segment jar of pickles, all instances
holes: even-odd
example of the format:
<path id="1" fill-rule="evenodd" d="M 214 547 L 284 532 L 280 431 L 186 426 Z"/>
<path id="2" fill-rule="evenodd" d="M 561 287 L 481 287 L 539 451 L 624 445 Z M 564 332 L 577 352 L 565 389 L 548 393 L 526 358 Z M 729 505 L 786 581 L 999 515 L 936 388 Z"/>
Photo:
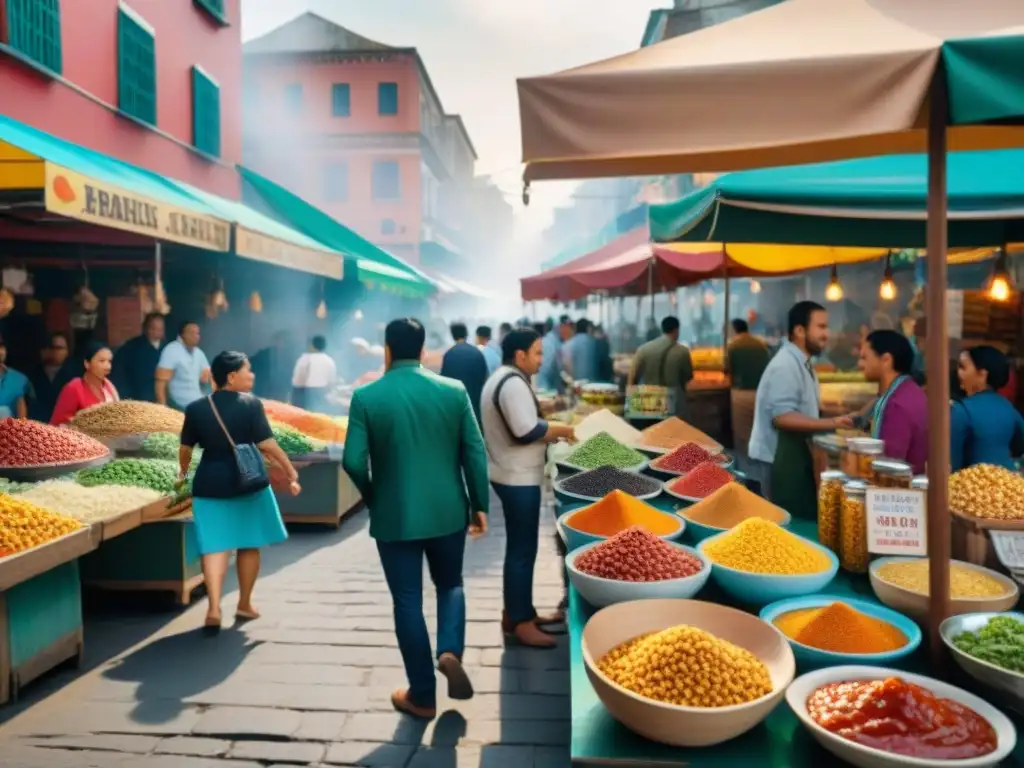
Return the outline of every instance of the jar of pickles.
<path id="1" fill-rule="evenodd" d="M 868 571 L 869 557 L 867 543 L 866 495 L 868 488 L 867 482 L 859 480 L 850 480 L 843 485 L 842 494 L 842 506 L 840 516 L 839 557 L 841 567 L 848 572 L 857 573 L 864 573 Z"/>
<path id="2" fill-rule="evenodd" d="M 872 479 L 872 465 L 873 461 L 882 457 L 884 450 L 884 441 L 872 438 L 848 438 L 846 442 L 846 449 L 842 455 L 840 468 L 848 477 L 866 480 Z"/>
<path id="3" fill-rule="evenodd" d="M 817 517 L 819 542 L 837 554 L 839 553 L 839 536 L 844 484 L 848 479 L 846 475 L 836 470 L 826 470 L 820 474 L 818 497 Z"/>
<path id="4" fill-rule="evenodd" d="M 910 489 L 913 481 L 913 470 L 909 464 L 902 461 L 887 459 L 877 459 L 872 462 L 872 485 L 883 488 L 891 488 Z"/>

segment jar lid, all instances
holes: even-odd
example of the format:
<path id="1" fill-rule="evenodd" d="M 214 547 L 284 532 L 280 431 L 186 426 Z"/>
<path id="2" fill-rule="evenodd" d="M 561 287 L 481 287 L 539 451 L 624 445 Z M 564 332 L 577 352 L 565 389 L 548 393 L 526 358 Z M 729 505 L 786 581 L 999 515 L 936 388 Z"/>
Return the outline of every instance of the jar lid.
<path id="1" fill-rule="evenodd" d="M 817 435 L 812 438 L 812 442 L 814 446 L 824 451 L 831 456 L 839 456 L 845 446 L 845 440 L 834 435 Z"/>
<path id="2" fill-rule="evenodd" d="M 872 471 L 881 474 L 891 476 L 913 476 L 912 468 L 908 463 L 901 461 L 889 459 L 877 459 L 872 462 Z"/>
<path id="3" fill-rule="evenodd" d="M 929 486 L 929 482 L 927 476 L 917 476 L 912 479 L 911 484 L 911 488 L 917 490 L 927 490 Z"/>
<path id="4" fill-rule="evenodd" d="M 821 481 L 835 481 L 846 482 L 848 478 L 844 472 L 837 470 L 828 470 L 821 472 L 820 477 Z"/>
<path id="5" fill-rule="evenodd" d="M 846 442 L 848 449 L 855 453 L 864 454 L 881 454 L 884 450 L 884 441 L 879 439 L 871 438 L 848 438 Z"/>
<path id="6" fill-rule="evenodd" d="M 843 489 L 844 493 L 858 495 L 865 495 L 869 487 L 866 482 L 859 480 L 851 480 L 843 485 Z"/>

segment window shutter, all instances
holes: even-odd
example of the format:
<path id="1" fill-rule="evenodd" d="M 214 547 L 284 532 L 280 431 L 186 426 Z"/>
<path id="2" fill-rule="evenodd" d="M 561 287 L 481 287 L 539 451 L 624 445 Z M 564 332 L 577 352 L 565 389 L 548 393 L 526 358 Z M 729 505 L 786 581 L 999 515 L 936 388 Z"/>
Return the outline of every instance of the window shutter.
<path id="1" fill-rule="evenodd" d="M 157 123 L 155 42 L 153 31 L 123 8 L 119 10 L 118 29 L 118 61 L 119 109 L 127 115 L 152 125 Z"/>
<path id="2" fill-rule="evenodd" d="M 221 153 L 221 117 L 220 90 L 218 85 L 198 67 L 193 67 L 192 73 L 193 87 L 193 144 L 200 151 L 210 156 L 219 157 Z"/>
<path id="3" fill-rule="evenodd" d="M 9 46 L 28 58 L 56 74 L 62 74 L 62 52 L 60 0 L 6 0 L 6 7 L 6 20 Z"/>

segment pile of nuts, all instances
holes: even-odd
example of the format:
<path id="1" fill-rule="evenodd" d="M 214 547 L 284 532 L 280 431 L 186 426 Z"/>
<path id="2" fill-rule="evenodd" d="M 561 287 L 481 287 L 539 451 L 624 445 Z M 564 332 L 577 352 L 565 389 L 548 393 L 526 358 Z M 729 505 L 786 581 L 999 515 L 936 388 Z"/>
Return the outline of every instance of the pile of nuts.
<path id="1" fill-rule="evenodd" d="M 1002 467 L 986 464 L 979 464 L 954 473 L 949 480 L 949 508 L 969 517 L 998 520 L 1024 520 L 1024 479 L 1018 474 Z"/>
<path id="2" fill-rule="evenodd" d="M 96 438 L 104 439 L 136 434 L 146 434 L 154 432 L 164 432 L 180 434 L 184 420 L 184 414 L 178 411 L 156 403 L 128 400 L 106 403 L 101 403 L 82 410 L 72 419 L 71 424 L 77 430 Z"/>
<path id="3" fill-rule="evenodd" d="M 703 563 L 695 556 L 668 543 L 638 526 L 634 526 L 601 543 L 580 555 L 574 563 L 580 572 L 601 578 L 632 582 L 651 582 L 685 578 L 698 573 L 703 567 Z"/>

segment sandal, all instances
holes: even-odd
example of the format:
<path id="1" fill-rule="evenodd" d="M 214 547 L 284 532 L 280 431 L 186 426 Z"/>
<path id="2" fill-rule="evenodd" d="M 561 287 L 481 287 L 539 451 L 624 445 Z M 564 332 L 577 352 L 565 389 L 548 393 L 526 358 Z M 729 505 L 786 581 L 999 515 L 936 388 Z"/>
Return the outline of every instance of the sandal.
<path id="1" fill-rule="evenodd" d="M 255 610 L 248 611 L 240 609 L 236 611 L 235 617 L 236 621 L 245 622 L 250 621 L 254 621 L 260 618 L 262 616 Z"/>

